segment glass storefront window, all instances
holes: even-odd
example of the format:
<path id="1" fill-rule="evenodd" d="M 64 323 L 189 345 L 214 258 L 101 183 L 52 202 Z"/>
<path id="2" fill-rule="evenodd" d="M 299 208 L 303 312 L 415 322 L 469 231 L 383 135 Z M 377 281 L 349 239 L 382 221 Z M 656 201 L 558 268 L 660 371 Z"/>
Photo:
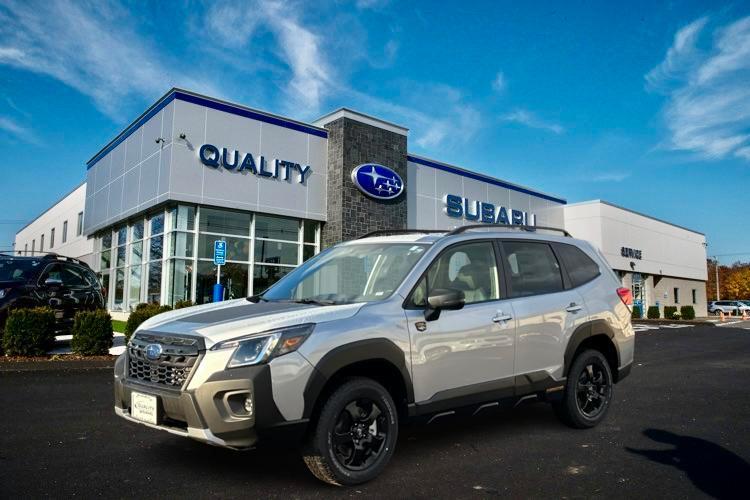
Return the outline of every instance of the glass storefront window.
<path id="1" fill-rule="evenodd" d="M 172 229 L 182 231 L 194 231 L 195 227 L 195 217 L 196 211 L 195 207 L 180 205 L 172 210 Z"/>
<path id="2" fill-rule="evenodd" d="M 307 220 L 303 222 L 304 243 L 316 244 L 316 235 L 317 231 L 318 223 L 314 221 L 309 221 Z"/>
<path id="3" fill-rule="evenodd" d="M 200 214 L 199 232 L 203 233 L 205 232 L 247 236 L 249 235 L 250 229 L 251 213 L 236 212 L 225 210 L 220 210 L 201 207 Z"/>
<path id="4" fill-rule="evenodd" d="M 256 215 L 255 226 L 255 237 L 299 242 L 299 220 L 262 215 Z"/>
<path id="5" fill-rule="evenodd" d="M 127 241 L 127 229 L 126 227 L 122 227 L 117 230 L 117 242 L 118 246 L 126 245 Z"/>
<path id="6" fill-rule="evenodd" d="M 156 261 L 149 263 L 148 268 L 147 298 L 147 302 L 154 303 L 159 303 L 161 298 L 161 288 L 162 266 L 162 261 Z"/>
<path id="7" fill-rule="evenodd" d="M 111 249 L 103 250 L 100 255 L 100 271 L 104 271 L 109 269 L 111 264 Z"/>
<path id="8" fill-rule="evenodd" d="M 126 246 L 122 245 L 124 246 L 118 246 L 116 251 L 117 253 L 117 257 L 116 266 L 118 267 L 122 267 L 125 265 L 126 259 Z"/>
<path id="9" fill-rule="evenodd" d="M 123 301 L 124 297 L 125 277 L 125 273 L 123 269 L 118 269 L 116 273 L 115 287 L 114 302 L 115 306 L 121 308 Z"/>
<path id="10" fill-rule="evenodd" d="M 130 306 L 133 308 L 140 302 L 141 286 L 141 279 L 142 267 L 139 265 L 130 267 L 129 284 L 129 291 L 128 298 Z"/>
<path id="11" fill-rule="evenodd" d="M 253 287 L 253 293 L 257 294 L 261 293 L 280 279 L 285 275 L 293 270 L 293 267 L 286 267 L 270 265 L 264 265 L 256 264 L 254 268 Z"/>
<path id="12" fill-rule="evenodd" d="M 225 294 L 224 299 L 228 300 L 245 297 L 248 295 L 247 285 L 248 281 L 249 265 L 245 264 L 232 263 L 228 263 L 221 267 L 221 282 L 225 288 Z M 196 277 L 196 302 L 200 304 L 212 302 L 213 287 L 216 282 L 216 274 L 217 270 L 213 263 L 209 261 L 198 261 L 198 271 Z"/>
<path id="13" fill-rule="evenodd" d="M 132 226 L 132 240 L 138 240 L 143 239 L 144 235 L 144 222 L 141 220 L 136 222 Z"/>
<path id="14" fill-rule="evenodd" d="M 213 235 L 207 235 L 199 234 L 199 248 L 198 257 L 213 259 L 214 241 L 219 240 L 227 241 L 226 258 L 229 261 L 249 261 L 250 238 L 241 238 Z"/>
<path id="15" fill-rule="evenodd" d="M 143 241 L 136 241 L 131 246 L 131 253 L 130 262 L 131 266 L 140 265 L 143 259 Z"/>
<path id="16" fill-rule="evenodd" d="M 273 241 L 257 240 L 255 244 L 255 262 L 262 262 L 266 263 L 296 265 L 298 264 L 299 249 L 299 245 L 295 243 L 285 243 Z"/>
<path id="17" fill-rule="evenodd" d="M 173 259 L 170 262 L 170 268 L 168 298 L 168 303 L 173 305 L 176 302 L 182 300 L 190 300 L 193 275 L 193 260 Z"/>
<path id="18" fill-rule="evenodd" d="M 108 231 L 106 234 L 102 236 L 101 241 L 101 246 L 102 250 L 106 249 L 110 249 L 112 245 L 112 234 Z"/>
<path id="19" fill-rule="evenodd" d="M 149 243 L 149 260 L 152 261 L 157 260 L 161 260 L 163 256 L 163 237 L 162 235 L 150 238 Z"/>
<path id="20" fill-rule="evenodd" d="M 308 245 L 306 244 L 304 245 L 303 246 L 303 261 L 305 261 L 313 257 L 316 253 L 316 247 L 312 245 Z"/>
<path id="21" fill-rule="evenodd" d="M 150 233 L 152 236 L 160 234 L 164 232 L 164 214 L 160 213 L 151 217 L 151 219 L 149 220 L 151 232 Z"/>
<path id="22" fill-rule="evenodd" d="M 185 257 L 192 258 L 194 255 L 194 237 L 193 233 L 175 232 L 171 236 L 171 245 L 170 256 L 175 257 Z"/>

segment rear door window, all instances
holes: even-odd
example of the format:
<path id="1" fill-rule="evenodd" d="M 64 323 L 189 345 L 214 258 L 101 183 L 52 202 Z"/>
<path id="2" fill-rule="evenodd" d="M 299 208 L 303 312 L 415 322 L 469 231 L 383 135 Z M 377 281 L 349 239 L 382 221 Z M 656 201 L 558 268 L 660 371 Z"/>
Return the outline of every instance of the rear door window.
<path id="1" fill-rule="evenodd" d="M 573 287 L 577 287 L 586 283 L 598 277 L 601 273 L 598 264 L 576 246 L 567 244 L 555 244 L 555 250 L 563 263 L 567 272 Z"/>
<path id="2" fill-rule="evenodd" d="M 70 265 L 63 265 L 62 276 L 63 284 L 68 287 L 80 288 L 84 288 L 89 286 L 83 270 Z"/>
<path id="3" fill-rule="evenodd" d="M 560 266 L 549 244 L 543 242 L 511 241 L 504 241 L 502 245 L 505 253 L 505 264 L 509 276 L 510 288 L 511 297 L 520 297 L 559 292 L 564 289 Z"/>

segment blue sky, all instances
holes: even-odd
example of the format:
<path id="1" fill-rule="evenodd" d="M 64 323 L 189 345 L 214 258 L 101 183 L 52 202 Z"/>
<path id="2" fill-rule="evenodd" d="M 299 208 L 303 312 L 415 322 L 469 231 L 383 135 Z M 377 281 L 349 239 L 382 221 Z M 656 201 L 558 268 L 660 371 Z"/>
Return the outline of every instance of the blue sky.
<path id="1" fill-rule="evenodd" d="M 404 2 L 369 0 L 318 2 L 244 1 L 208 2 L 22 1 L 0 0 L 0 144 L 2 151 L 0 246 L 9 247 L 17 230 L 85 178 L 85 162 L 170 87 L 177 86 L 307 121 L 343 105 L 410 127 L 410 151 L 555 194 L 573 202 L 600 198 L 707 233 L 709 254 L 737 254 L 721 261 L 750 260 L 750 22 L 750 5 L 746 2 L 606 2 Z"/>

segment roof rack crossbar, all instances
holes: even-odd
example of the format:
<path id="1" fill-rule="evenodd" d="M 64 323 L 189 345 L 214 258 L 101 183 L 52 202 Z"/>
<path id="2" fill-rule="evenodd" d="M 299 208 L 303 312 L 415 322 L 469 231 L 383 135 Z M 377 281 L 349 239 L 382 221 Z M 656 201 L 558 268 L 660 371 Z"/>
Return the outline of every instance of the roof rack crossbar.
<path id="1" fill-rule="evenodd" d="M 431 229 L 382 229 L 369 232 L 357 238 L 358 239 L 362 239 L 377 236 L 391 235 L 410 234 L 427 234 L 438 233 L 443 234 L 447 232 L 447 230 Z"/>
<path id="2" fill-rule="evenodd" d="M 512 224 L 489 224 L 486 223 L 482 224 L 473 224 L 464 226 L 460 226 L 447 233 L 448 236 L 453 235 L 461 234 L 467 231 L 477 229 L 490 229 L 494 228 L 517 229 L 529 232 L 534 232 L 538 230 L 543 230 L 556 231 L 561 233 L 566 237 L 573 237 L 565 229 L 546 226 L 535 226 Z"/>

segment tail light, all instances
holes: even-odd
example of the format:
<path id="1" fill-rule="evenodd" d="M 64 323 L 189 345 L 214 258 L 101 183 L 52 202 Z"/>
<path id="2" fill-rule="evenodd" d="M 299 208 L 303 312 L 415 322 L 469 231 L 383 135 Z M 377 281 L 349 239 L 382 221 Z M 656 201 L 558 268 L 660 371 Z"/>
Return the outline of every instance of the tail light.
<path id="1" fill-rule="evenodd" d="M 627 306 L 633 306 L 633 296 L 631 291 L 629 288 L 621 287 L 617 289 L 617 293 L 623 303 Z"/>

